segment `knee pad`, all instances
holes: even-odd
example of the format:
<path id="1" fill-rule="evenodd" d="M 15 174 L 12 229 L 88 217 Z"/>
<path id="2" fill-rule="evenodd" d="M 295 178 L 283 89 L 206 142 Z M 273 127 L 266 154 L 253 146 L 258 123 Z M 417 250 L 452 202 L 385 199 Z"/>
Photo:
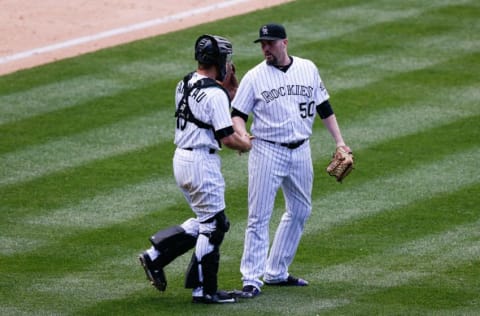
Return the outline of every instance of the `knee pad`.
<path id="1" fill-rule="evenodd" d="M 219 247 L 223 241 L 225 234 L 226 233 L 218 230 L 216 230 L 211 233 L 210 232 L 209 241 L 215 248 L 219 248 Z"/>
<path id="2" fill-rule="evenodd" d="M 224 211 L 222 211 L 218 213 L 212 218 L 207 221 L 208 222 L 215 220 L 216 222 L 216 227 L 214 231 L 210 233 L 210 234 L 206 236 L 209 237 L 210 243 L 216 247 L 219 247 L 223 241 L 226 232 L 228 232 L 230 227 L 230 223 Z"/>
<path id="3" fill-rule="evenodd" d="M 230 224 L 229 220 L 224 211 L 221 211 L 214 216 L 215 221 L 216 219 L 216 224 L 217 230 L 221 231 L 225 233 L 229 231 L 230 225 Z"/>

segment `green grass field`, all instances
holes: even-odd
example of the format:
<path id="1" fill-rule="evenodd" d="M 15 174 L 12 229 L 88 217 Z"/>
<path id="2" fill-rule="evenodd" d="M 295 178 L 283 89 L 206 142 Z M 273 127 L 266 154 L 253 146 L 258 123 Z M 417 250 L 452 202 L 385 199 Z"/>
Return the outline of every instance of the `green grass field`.
<path id="1" fill-rule="evenodd" d="M 396 315 L 480 315 L 480 24 L 480 2 L 472 0 L 341 1 L 302 0 L 239 17 L 235 17 L 101 51 L 0 77 L 0 315 Z M 192 214 L 175 184 L 172 171 L 174 119 L 174 85 L 189 71 L 194 69 L 193 42 L 202 32 L 223 35 L 233 40 L 239 77 L 262 59 L 259 47 L 252 43 L 260 24 L 272 21 L 283 22 L 289 35 L 289 53 L 312 59 L 319 67 L 346 140 L 354 150 L 358 166 L 343 184 L 338 184 L 324 172 L 335 145 L 318 119 L 311 142 L 316 174 L 313 197 L 314 209 L 290 272 L 311 281 L 306 288 L 264 288 L 260 297 L 227 306 L 191 305 L 191 292 L 183 288 L 183 278 L 190 252 L 166 268 L 169 286 L 162 294 L 148 284 L 136 256 L 149 246 L 148 237 L 159 229 L 182 222 Z M 221 154 L 227 187 L 227 212 L 233 225 L 223 244 L 219 280 L 221 289 L 241 288 L 239 266 L 246 223 L 247 158 L 225 149 Z M 272 234 L 283 210 L 283 200 L 279 193 L 271 229 Z"/>

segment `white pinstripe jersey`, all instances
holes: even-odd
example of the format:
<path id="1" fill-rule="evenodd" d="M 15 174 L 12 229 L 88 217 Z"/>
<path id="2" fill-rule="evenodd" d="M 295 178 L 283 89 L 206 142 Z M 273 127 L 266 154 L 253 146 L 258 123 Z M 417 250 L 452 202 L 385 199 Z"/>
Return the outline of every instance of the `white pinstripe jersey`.
<path id="1" fill-rule="evenodd" d="M 293 61 L 288 70 L 284 72 L 268 64 L 264 61 L 248 71 L 242 79 L 233 102 L 232 107 L 246 114 L 253 113 L 254 119 L 251 128 L 251 132 L 255 137 L 266 140 L 284 143 L 290 143 L 309 138 L 312 132 L 312 127 L 316 112 L 316 106 L 329 99 L 328 93 L 321 79 L 317 68 L 314 63 L 309 60 L 293 56 Z"/>
<path id="2" fill-rule="evenodd" d="M 209 87 L 201 89 L 193 89 L 190 94 L 189 99 L 189 106 L 195 118 L 205 123 L 213 126 L 216 131 L 232 125 L 228 97 L 224 91 L 216 87 Z M 175 128 L 175 137 L 174 142 L 178 148 L 199 148 L 203 147 L 215 149 L 220 149 L 219 145 L 212 130 L 201 128 L 191 122 L 186 122 L 185 129 Z M 177 84 L 175 96 L 175 103 L 177 108 L 183 96 L 183 80 Z M 189 82 L 189 86 L 193 85 L 196 81 L 206 77 L 195 72 Z M 185 123 L 182 119 L 181 126 Z"/>

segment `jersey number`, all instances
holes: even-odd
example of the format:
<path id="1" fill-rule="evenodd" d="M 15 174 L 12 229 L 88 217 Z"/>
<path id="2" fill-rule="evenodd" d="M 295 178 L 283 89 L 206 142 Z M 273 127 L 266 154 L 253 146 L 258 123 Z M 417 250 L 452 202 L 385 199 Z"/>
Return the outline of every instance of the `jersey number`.
<path id="1" fill-rule="evenodd" d="M 312 101 L 308 103 L 303 103 L 303 102 L 299 104 L 300 116 L 305 119 L 305 118 L 314 116 L 315 112 L 314 106 L 315 102 L 313 101 Z"/>
<path id="2" fill-rule="evenodd" d="M 187 120 L 183 119 L 179 117 L 177 117 L 177 123 L 176 121 L 177 129 L 183 130 L 181 131 L 185 130 L 187 124 Z"/>

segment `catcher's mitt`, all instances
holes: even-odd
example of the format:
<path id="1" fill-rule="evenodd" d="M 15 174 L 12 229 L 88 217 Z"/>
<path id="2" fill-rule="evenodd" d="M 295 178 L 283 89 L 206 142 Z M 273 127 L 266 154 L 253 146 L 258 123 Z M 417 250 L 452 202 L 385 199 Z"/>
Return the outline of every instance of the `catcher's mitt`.
<path id="1" fill-rule="evenodd" d="M 352 170 L 354 166 L 354 158 L 353 154 L 351 150 L 348 146 L 338 146 L 329 164 L 326 169 L 327 173 L 331 176 L 334 176 L 338 182 L 342 182 L 342 181 Z"/>
<path id="2" fill-rule="evenodd" d="M 226 74 L 224 80 L 220 83 L 227 91 L 231 101 L 234 98 L 239 84 L 235 74 L 235 67 L 233 63 L 227 63 L 227 69 Z"/>

